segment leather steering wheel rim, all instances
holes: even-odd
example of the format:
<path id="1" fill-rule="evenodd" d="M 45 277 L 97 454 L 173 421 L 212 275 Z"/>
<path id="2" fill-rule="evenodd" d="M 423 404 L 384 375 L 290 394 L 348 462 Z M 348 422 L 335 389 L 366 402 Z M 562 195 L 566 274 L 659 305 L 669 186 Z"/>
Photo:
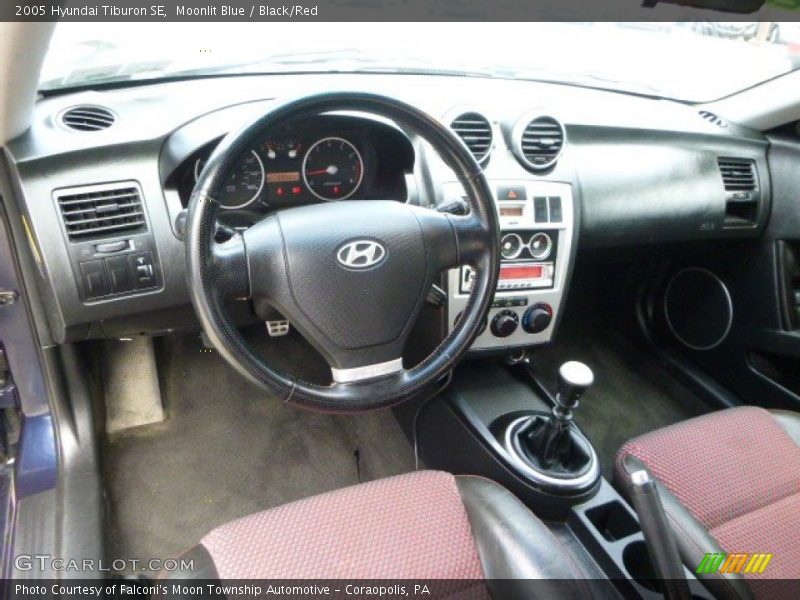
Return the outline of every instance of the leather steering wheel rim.
<path id="1" fill-rule="evenodd" d="M 430 391 L 463 357 L 480 329 L 496 289 L 499 267 L 499 224 L 492 193 L 478 163 L 461 140 L 441 122 L 413 106 L 391 98 L 367 93 L 334 92 L 305 97 L 281 104 L 243 128 L 226 136 L 212 153 L 195 186 L 189 203 L 186 242 L 187 278 L 191 299 L 204 331 L 215 348 L 230 365 L 258 387 L 288 403 L 323 412 L 358 412 L 387 407 Z M 455 216 L 392 201 L 354 201 L 329 203 L 324 216 L 360 209 L 389 223 L 404 219 L 412 224 L 408 234 L 423 245 L 426 292 L 444 269 L 469 264 L 476 272 L 469 301 L 455 327 L 426 359 L 415 367 L 351 382 L 335 382 L 328 386 L 316 385 L 275 370 L 253 351 L 237 329 L 224 304 L 228 298 L 251 298 L 255 307 L 258 297 L 274 293 L 258 279 L 267 277 L 267 268 L 277 272 L 278 252 L 288 253 L 286 239 L 274 246 L 289 226 L 280 224 L 281 215 L 300 208 L 279 211 L 245 232 L 222 244 L 214 241 L 220 194 L 236 161 L 262 138 L 285 124 L 336 111 L 358 111 L 389 119 L 425 139 L 453 171 L 466 191 L 471 213 L 466 216 Z M 366 347 L 341 352 L 345 360 L 362 361 L 373 349 Z M 314 338 L 338 357 L 336 347 L 323 336 L 315 333 Z M 411 319 L 415 319 L 424 300 L 424 293 L 410 310 Z M 280 273 L 274 276 L 292 287 L 290 276 Z M 305 215 L 314 215 L 313 207 L 305 207 Z M 395 348 L 405 340 L 392 340 Z M 343 273 L 341 277 L 354 277 L 352 273 Z M 311 324 L 304 331 L 316 331 Z"/>

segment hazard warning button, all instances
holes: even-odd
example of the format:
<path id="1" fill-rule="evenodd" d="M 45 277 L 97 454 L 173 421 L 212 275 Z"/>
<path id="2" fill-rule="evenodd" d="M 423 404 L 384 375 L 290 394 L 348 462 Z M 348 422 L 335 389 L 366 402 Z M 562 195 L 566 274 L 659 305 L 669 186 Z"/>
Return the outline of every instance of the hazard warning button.
<path id="1" fill-rule="evenodd" d="M 503 201 L 523 201 L 527 199 L 527 196 L 525 187 L 520 185 L 521 186 L 498 186 L 497 191 L 497 199 Z"/>

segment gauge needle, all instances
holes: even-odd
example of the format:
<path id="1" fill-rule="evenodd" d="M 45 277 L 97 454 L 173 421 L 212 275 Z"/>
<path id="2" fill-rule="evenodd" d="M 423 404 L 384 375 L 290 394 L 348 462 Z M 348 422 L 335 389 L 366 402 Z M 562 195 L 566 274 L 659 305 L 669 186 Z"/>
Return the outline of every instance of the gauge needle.
<path id="1" fill-rule="evenodd" d="M 334 175 L 338 172 L 338 167 L 334 165 L 331 165 L 326 168 L 306 172 L 306 175 L 309 176 L 325 174 Z"/>

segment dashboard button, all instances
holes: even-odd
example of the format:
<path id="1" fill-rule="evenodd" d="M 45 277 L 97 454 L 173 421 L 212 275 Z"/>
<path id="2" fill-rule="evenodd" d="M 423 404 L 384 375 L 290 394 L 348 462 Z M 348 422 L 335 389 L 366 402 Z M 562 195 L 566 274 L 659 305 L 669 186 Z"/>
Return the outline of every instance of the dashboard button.
<path id="1" fill-rule="evenodd" d="M 520 201 L 527 200 L 527 194 L 525 186 L 520 185 L 518 186 L 498 186 L 497 191 L 497 199 L 501 201 Z"/>
<path id="2" fill-rule="evenodd" d="M 561 197 L 549 197 L 550 219 L 551 222 L 560 223 L 563 219 Z"/>
<path id="3" fill-rule="evenodd" d="M 142 252 L 130 255 L 129 260 L 135 283 L 137 289 L 151 288 L 156 286 L 155 270 L 153 265 L 151 256 L 149 252 Z"/>
<path id="4" fill-rule="evenodd" d="M 103 260 L 93 260 L 91 261 L 85 261 L 80 263 L 80 269 L 83 287 L 86 298 L 95 298 L 109 294 L 108 280 L 105 271 Z"/>
<path id="5" fill-rule="evenodd" d="M 544 223 L 548 222 L 548 216 L 547 197 L 534 197 L 534 214 L 535 222 L 540 223 Z"/>
<path id="6" fill-rule="evenodd" d="M 134 289 L 134 284 L 128 261 L 128 257 L 123 255 L 104 259 L 109 278 L 111 293 L 120 293 L 130 291 Z"/>

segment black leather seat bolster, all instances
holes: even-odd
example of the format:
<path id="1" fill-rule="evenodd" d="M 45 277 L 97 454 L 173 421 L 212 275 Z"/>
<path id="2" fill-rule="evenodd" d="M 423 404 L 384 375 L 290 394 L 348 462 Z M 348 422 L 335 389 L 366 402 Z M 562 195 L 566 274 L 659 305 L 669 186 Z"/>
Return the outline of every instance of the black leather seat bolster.
<path id="1" fill-rule="evenodd" d="M 575 563 L 552 532 L 512 493 L 490 480 L 472 476 L 457 476 L 456 483 L 467 513 L 490 593 L 495 598 L 508 598 L 555 597 L 565 600 L 575 598 L 591 598 L 590 591 Z"/>
<path id="2" fill-rule="evenodd" d="M 218 580 L 219 576 L 214 561 L 207 549 L 203 545 L 199 544 L 194 546 L 182 554 L 176 559 L 178 563 L 178 569 L 171 571 L 163 571 L 158 575 L 163 579 L 189 579 Z"/>

